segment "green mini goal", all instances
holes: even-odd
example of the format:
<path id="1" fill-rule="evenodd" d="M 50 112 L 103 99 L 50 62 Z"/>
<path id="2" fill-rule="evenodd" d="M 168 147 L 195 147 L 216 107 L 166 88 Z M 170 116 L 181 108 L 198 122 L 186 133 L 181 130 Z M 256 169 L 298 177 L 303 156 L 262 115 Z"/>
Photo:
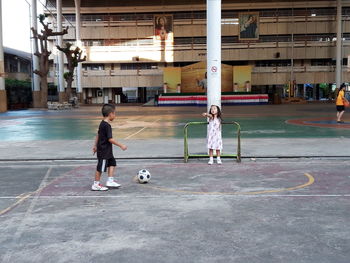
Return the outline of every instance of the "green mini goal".
<path id="1" fill-rule="evenodd" d="M 184 125 L 184 162 L 187 163 L 189 158 L 205 158 L 210 156 L 207 154 L 191 154 L 189 153 L 188 140 L 188 127 L 194 125 L 206 125 L 209 123 L 207 122 L 190 122 Z M 226 158 L 235 158 L 237 162 L 241 162 L 241 150 L 240 133 L 241 129 L 239 123 L 235 122 L 222 122 L 222 125 L 233 125 L 237 132 L 237 153 L 235 154 L 221 154 L 221 157 Z"/>

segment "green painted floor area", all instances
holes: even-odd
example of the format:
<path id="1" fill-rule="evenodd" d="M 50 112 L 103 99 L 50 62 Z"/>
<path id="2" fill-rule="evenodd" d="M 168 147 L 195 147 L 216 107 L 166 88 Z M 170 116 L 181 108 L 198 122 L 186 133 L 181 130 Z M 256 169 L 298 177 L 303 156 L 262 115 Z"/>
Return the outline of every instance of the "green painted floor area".
<path id="1" fill-rule="evenodd" d="M 311 104 L 307 105 L 276 105 L 254 106 L 224 106 L 224 115 L 225 121 L 235 121 L 241 124 L 241 138 L 350 138 L 350 130 L 347 125 L 334 127 L 316 127 L 295 125 L 286 123 L 287 120 L 293 119 L 318 118 L 322 117 L 329 118 L 330 123 L 334 117 L 335 113 L 333 104 Z M 99 117 L 100 107 L 84 107 L 77 110 L 67 111 L 19 111 L 0 114 L 0 141 L 22 141 L 45 140 L 91 140 L 95 135 L 101 118 Z M 205 121 L 200 115 L 205 109 L 200 107 L 170 107 L 164 108 L 150 107 L 126 106 L 117 108 L 117 118 L 112 124 L 114 136 L 120 139 L 130 139 L 183 138 L 183 128 L 186 122 Z M 206 137 L 206 129 L 204 125 L 189 127 L 189 138 L 201 138 Z M 232 125 L 223 125 L 223 138 L 235 137 L 235 131 Z M 350 120 L 345 113 L 345 121 L 350 124 Z"/>
<path id="2" fill-rule="evenodd" d="M 280 138 L 307 138 L 340 137 L 342 136 L 350 139 L 350 130 L 330 128 L 325 128 L 287 124 L 286 121 L 292 118 L 294 119 L 305 118 L 304 116 L 292 116 L 291 118 L 281 117 L 268 117 L 246 118 L 242 117 L 232 118 L 226 118 L 225 121 L 235 121 L 239 123 L 241 127 L 241 134 L 242 138 L 271 138 L 275 137 Z M 206 135 L 206 130 L 201 126 L 194 127 L 191 127 L 189 133 L 193 137 L 201 137 Z M 233 126 L 229 125 L 223 125 L 223 136 L 226 137 L 235 134 L 235 130 Z M 178 130 L 177 137 L 181 137 L 183 132 Z M 200 121 L 200 119 L 196 120 L 192 119 L 188 121 Z"/>

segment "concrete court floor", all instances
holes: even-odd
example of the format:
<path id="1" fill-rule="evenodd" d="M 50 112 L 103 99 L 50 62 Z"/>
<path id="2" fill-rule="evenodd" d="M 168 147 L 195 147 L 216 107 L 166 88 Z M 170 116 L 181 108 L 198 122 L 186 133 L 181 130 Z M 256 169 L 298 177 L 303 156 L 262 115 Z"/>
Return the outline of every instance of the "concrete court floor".
<path id="1" fill-rule="evenodd" d="M 95 167 L 94 161 L 0 162 L 0 245 L 0 262 L 55 262 L 143 262 L 147 263 L 168 262 L 268 262 L 348 263 L 350 256 L 350 191 L 349 160 L 337 158 L 332 160 L 322 159 L 298 159 L 280 160 L 274 159 L 244 160 L 239 164 L 225 161 L 222 166 L 211 166 L 193 159 L 187 164 L 172 160 L 123 160 L 119 162 L 118 177 L 123 186 L 119 189 L 106 192 L 93 192 L 89 189 Z M 145 186 L 135 183 L 132 178 L 140 168 L 147 168 L 152 174 L 151 182 Z"/>
<path id="2" fill-rule="evenodd" d="M 242 154 L 246 157 L 278 157 L 285 156 L 292 157 L 305 156 L 309 157 L 326 156 L 350 156 L 350 113 L 345 113 L 345 124 L 336 124 L 335 119 L 335 108 L 333 103 L 315 103 L 302 105 L 270 105 L 248 106 L 223 106 L 225 121 L 236 121 L 240 123 L 242 130 Z M 99 123 L 101 119 L 100 112 L 100 107 L 82 107 L 76 110 L 68 111 L 54 111 L 36 110 L 16 111 L 0 114 L 0 160 L 23 159 L 82 159 L 91 158 L 91 145 Z M 183 154 L 183 127 L 185 123 L 193 121 L 204 121 L 200 114 L 204 111 L 205 107 L 161 107 L 117 106 L 117 118 L 113 124 L 113 132 L 115 137 L 129 146 L 128 152 L 116 151 L 119 158 L 145 158 L 152 157 L 156 158 L 173 157 L 180 158 Z M 194 126 L 189 129 L 190 139 L 190 149 L 192 153 L 202 153 L 206 151 L 205 146 L 206 130 L 204 126 Z M 224 126 L 223 130 L 224 144 L 224 151 L 232 154 L 236 147 L 235 134 L 231 126 Z"/>
<path id="3" fill-rule="evenodd" d="M 84 107 L 74 111 L 56 112 L 31 110 L 0 114 L 0 233 L 0 262 L 221 262 L 348 262 L 349 254 L 349 169 L 350 143 L 349 117 L 345 115 L 346 124 L 334 125 L 334 104 L 309 104 L 305 105 L 283 105 L 224 107 L 225 119 L 239 121 L 242 126 L 242 149 L 245 157 L 287 156 L 328 156 L 327 158 L 259 159 L 255 163 L 246 157 L 240 165 L 226 159 L 222 167 L 208 167 L 205 160 L 192 160 L 186 165 L 176 158 L 183 156 L 182 129 L 185 122 L 203 120 L 199 115 L 205 109 L 200 107 L 171 107 L 167 108 L 117 107 L 118 117 L 113 130 L 117 138 L 130 146 L 127 152 L 116 151 L 120 166 L 119 171 L 122 188 L 104 193 L 89 192 L 95 161 L 82 160 L 92 158 L 90 150 L 94 133 L 100 120 L 99 107 Z M 205 152 L 205 129 L 193 129 L 190 147 L 192 151 Z M 153 177 L 151 183 L 145 186 L 134 183 L 131 178 L 141 168 L 149 169 Z M 42 161 L 46 159 L 65 159 L 65 161 Z M 225 144 L 227 149 L 235 145 L 230 141 Z M 287 123 L 294 119 L 300 119 L 299 123 Z M 38 161 L 21 162 L 20 158 Z M 145 160 L 151 156 L 157 160 Z M 164 156 L 172 159 L 161 160 Z"/>

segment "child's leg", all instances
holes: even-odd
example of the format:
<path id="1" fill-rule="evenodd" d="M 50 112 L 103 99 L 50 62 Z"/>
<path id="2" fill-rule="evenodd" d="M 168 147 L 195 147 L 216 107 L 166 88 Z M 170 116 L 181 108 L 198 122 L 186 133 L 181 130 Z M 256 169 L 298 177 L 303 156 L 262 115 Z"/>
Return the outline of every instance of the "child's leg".
<path id="1" fill-rule="evenodd" d="M 209 165 L 213 164 L 213 149 L 209 149 L 209 159 L 208 163 Z"/>
<path id="2" fill-rule="evenodd" d="M 95 176 L 95 180 L 92 186 L 91 185 L 91 190 L 96 191 L 107 191 L 108 189 L 108 188 L 101 185 L 100 183 L 101 175 L 102 173 L 98 171 L 96 171 Z"/>
<path id="3" fill-rule="evenodd" d="M 121 185 L 114 180 L 114 172 L 116 167 L 114 166 L 109 166 L 108 169 L 108 179 L 106 185 L 107 187 L 116 188 L 120 187 Z"/>
<path id="4" fill-rule="evenodd" d="M 113 177 L 114 176 L 115 166 L 112 166 L 108 167 L 108 177 Z"/>
<path id="5" fill-rule="evenodd" d="M 341 121 L 343 115 L 345 111 L 341 111 L 339 114 L 338 121 Z"/>
<path id="6" fill-rule="evenodd" d="M 217 163 L 219 164 L 223 164 L 222 163 L 220 156 L 220 150 L 216 150 L 217 159 Z"/>
<path id="7" fill-rule="evenodd" d="M 95 181 L 100 181 L 101 177 L 101 172 L 97 171 L 96 170 L 95 177 Z"/>
<path id="8" fill-rule="evenodd" d="M 104 168 L 103 167 L 104 160 L 99 159 L 98 162 L 96 169 L 95 176 L 95 180 L 91 188 L 91 190 L 96 191 L 107 191 L 108 189 L 108 188 L 101 185 L 100 182 L 101 176 Z"/>

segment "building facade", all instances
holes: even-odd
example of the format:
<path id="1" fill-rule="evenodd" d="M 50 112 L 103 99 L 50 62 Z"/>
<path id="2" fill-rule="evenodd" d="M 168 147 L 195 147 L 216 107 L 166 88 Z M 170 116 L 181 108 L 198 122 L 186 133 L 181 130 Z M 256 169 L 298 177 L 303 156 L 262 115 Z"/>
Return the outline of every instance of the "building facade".
<path id="1" fill-rule="evenodd" d="M 6 47 L 4 47 L 4 64 L 6 76 L 7 79 L 11 79 L 25 81 L 30 81 L 32 72 L 31 67 L 31 54 L 26 52 Z"/>
<path id="2" fill-rule="evenodd" d="M 201 0 L 181 1 L 112 1 L 103 0 L 99 1 L 81 1 L 81 36 L 83 48 L 88 60 L 83 63 L 82 85 L 83 89 L 83 98 L 85 103 L 124 102 L 144 102 L 162 92 L 164 87 L 164 67 L 183 67 L 206 60 L 206 1 Z M 222 64 L 234 66 L 251 66 L 251 84 L 253 92 L 275 94 L 281 97 L 285 97 L 291 83 L 295 85 L 294 95 L 311 100 L 329 99 L 335 87 L 336 41 L 337 24 L 336 13 L 336 1 L 268 1 L 254 0 L 248 1 L 222 0 Z M 350 52 L 350 1 L 342 1 L 342 82 L 350 82 L 348 59 Z M 74 42 L 76 38 L 74 0 L 63 0 L 64 26 L 70 26 L 69 33 L 64 36 L 64 41 Z M 48 1 L 47 6 L 51 15 L 52 26 L 56 27 L 55 10 L 55 1 Z M 57 66 L 53 64 L 50 82 L 57 83 L 55 71 Z M 186 93 L 192 90 L 181 90 Z M 53 60 L 58 61 L 53 54 Z"/>
<path id="3" fill-rule="evenodd" d="M 4 47 L 4 59 L 5 79 L 6 101 L 6 109 L 24 109 L 28 108 L 32 106 L 32 88 L 31 79 L 32 73 L 31 60 L 31 54 L 26 52 L 6 47 Z"/>

